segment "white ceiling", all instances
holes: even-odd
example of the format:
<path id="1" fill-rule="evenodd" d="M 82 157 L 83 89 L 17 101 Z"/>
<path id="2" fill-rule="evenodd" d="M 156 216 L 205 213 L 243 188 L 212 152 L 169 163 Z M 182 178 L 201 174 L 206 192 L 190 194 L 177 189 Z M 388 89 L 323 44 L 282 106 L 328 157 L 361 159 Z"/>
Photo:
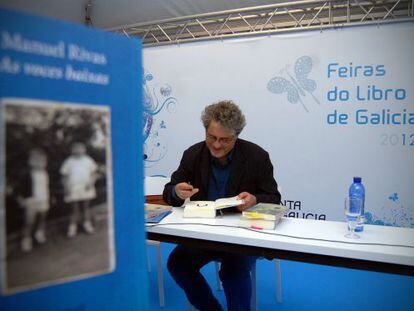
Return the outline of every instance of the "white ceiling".
<path id="1" fill-rule="evenodd" d="M 282 0 L 260 0 L 256 1 L 248 0 L 92 0 L 92 7 L 91 14 L 92 22 L 95 27 L 108 28 L 135 23 L 156 21 L 170 18 L 217 11 L 282 2 L 289 2 Z M 47 16 L 83 24 L 85 16 L 85 5 L 89 0 L 0 0 L 0 5 L 15 9 L 22 10 L 41 15 Z"/>

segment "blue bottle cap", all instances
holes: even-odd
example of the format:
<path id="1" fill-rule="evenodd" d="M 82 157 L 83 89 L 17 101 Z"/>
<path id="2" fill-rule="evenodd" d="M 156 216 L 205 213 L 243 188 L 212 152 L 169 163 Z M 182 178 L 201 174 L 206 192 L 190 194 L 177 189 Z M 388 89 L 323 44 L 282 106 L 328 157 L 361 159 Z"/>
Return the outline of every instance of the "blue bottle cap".
<path id="1" fill-rule="evenodd" d="M 361 183 L 362 178 L 360 177 L 354 177 L 353 180 L 354 183 Z"/>

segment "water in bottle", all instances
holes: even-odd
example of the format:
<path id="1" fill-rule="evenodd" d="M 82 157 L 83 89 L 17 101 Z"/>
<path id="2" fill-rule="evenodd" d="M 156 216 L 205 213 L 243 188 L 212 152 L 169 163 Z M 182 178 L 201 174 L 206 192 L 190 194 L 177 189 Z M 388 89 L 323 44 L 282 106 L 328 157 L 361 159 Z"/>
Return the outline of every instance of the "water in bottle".
<path id="1" fill-rule="evenodd" d="M 349 189 L 349 198 L 359 198 L 362 205 L 361 208 L 361 215 L 360 220 L 357 225 L 355 229 L 355 232 L 359 232 L 363 231 L 364 217 L 364 213 L 365 193 L 365 189 L 362 183 L 361 182 L 361 177 L 355 177 L 353 178 L 353 182 L 351 185 Z"/>

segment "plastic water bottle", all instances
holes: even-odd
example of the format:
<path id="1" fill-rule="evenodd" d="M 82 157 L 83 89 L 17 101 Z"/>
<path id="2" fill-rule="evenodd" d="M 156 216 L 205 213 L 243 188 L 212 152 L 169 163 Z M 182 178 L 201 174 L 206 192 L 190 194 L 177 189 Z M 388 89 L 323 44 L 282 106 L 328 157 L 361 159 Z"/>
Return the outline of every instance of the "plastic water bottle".
<path id="1" fill-rule="evenodd" d="M 355 232 L 359 232 L 363 231 L 364 217 L 364 213 L 365 193 L 365 189 L 362 183 L 361 182 L 361 177 L 355 177 L 353 178 L 353 182 L 351 185 L 349 189 L 349 198 L 355 197 L 361 199 L 362 204 L 361 209 L 361 215 L 360 220 L 357 225 L 355 229 Z"/>

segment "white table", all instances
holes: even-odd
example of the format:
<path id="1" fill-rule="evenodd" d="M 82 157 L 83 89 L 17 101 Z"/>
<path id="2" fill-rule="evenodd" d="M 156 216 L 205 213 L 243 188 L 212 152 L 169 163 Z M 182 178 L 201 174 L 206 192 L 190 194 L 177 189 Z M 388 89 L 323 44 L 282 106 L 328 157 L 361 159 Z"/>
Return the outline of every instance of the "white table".
<path id="1" fill-rule="evenodd" d="M 353 240 L 344 237 L 346 226 L 346 222 L 322 221 L 306 219 L 283 218 L 274 230 L 249 230 L 235 227 L 241 214 L 232 214 L 213 219 L 190 219 L 182 218 L 182 208 L 174 208 L 173 213 L 163 219 L 159 226 L 147 226 L 147 233 L 149 239 L 211 249 L 217 249 L 272 258 L 286 259 L 312 263 L 408 275 L 414 275 L 414 229 L 369 225 L 365 225 L 364 232 L 360 233 L 361 239 Z"/>

